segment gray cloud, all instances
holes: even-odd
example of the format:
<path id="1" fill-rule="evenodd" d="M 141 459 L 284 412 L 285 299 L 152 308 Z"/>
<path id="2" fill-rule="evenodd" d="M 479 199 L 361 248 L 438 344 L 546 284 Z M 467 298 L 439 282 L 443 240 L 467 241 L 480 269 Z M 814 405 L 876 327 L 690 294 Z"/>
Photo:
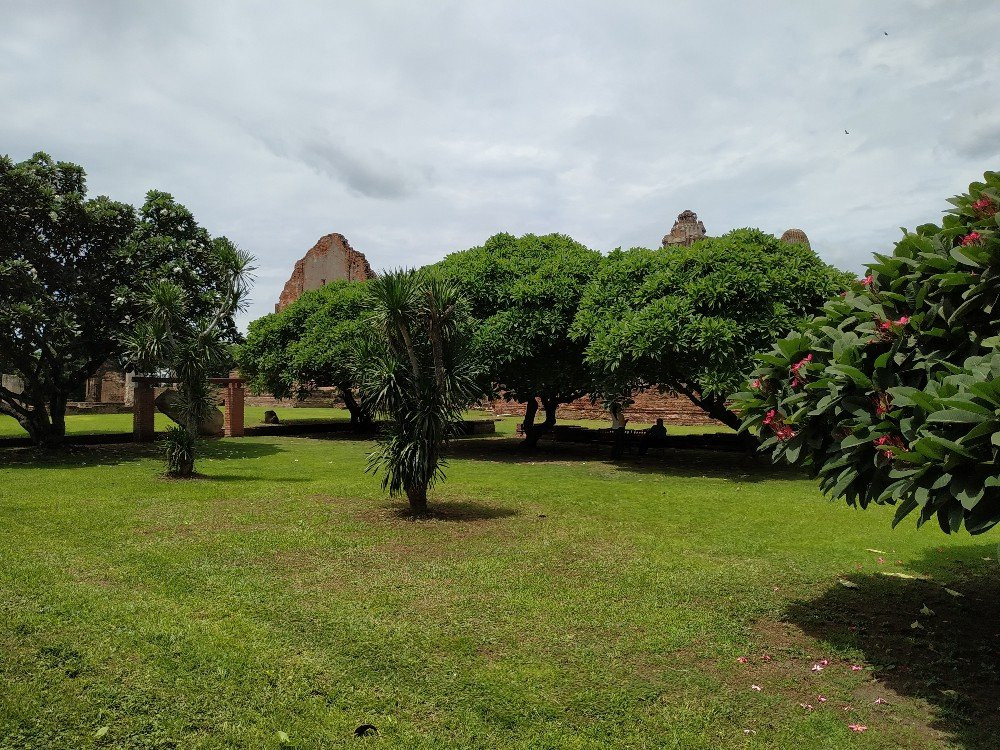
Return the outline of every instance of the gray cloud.
<path id="1" fill-rule="evenodd" d="M 341 231 L 377 268 L 430 262 L 497 232 L 562 231 L 597 249 L 656 244 L 682 208 L 696 209 L 712 234 L 747 225 L 778 233 L 791 226 L 803 227 L 825 259 L 858 270 L 874 250 L 888 251 L 900 230 L 939 217 L 947 198 L 1000 162 L 1000 46 L 1000 12 L 984 2 L 845 1 L 836 4 L 624 1 L 364 3 L 173 2 L 0 2 L 0 101 L 0 150 L 20 160 L 39 148 L 86 166 L 92 190 L 137 203 L 148 188 L 166 189 L 190 207 L 203 224 L 257 254 L 261 268 L 249 318 L 269 311 L 293 262 L 325 232 Z"/>

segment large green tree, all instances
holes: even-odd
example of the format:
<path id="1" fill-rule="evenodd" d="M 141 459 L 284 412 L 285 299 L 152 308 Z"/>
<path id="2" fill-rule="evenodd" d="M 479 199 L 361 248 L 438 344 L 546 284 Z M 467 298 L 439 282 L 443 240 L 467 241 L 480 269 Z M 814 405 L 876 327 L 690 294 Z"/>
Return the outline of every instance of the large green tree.
<path id="1" fill-rule="evenodd" d="M 683 394 L 714 418 L 737 429 L 741 420 L 726 407 L 727 398 L 742 387 L 754 365 L 754 355 L 769 348 L 775 337 L 788 331 L 847 285 L 848 276 L 821 261 L 807 245 L 785 243 L 757 229 L 739 229 L 717 238 L 708 238 L 686 248 L 616 250 L 606 258 L 588 285 L 571 333 L 586 349 L 586 359 L 593 372 L 595 388 L 609 403 L 626 401 L 633 391 L 654 386 Z"/>
<path id="2" fill-rule="evenodd" d="M 403 270 L 383 274 L 370 281 L 368 335 L 362 341 L 355 358 L 367 410 L 388 421 L 375 451 L 370 455 L 369 470 L 383 473 L 383 485 L 393 496 L 406 493 L 413 514 L 427 514 L 427 490 L 444 477 L 443 451 L 449 439 L 458 432 L 463 409 L 481 396 L 467 344 L 467 305 L 457 285 L 427 272 Z"/>
<path id="3" fill-rule="evenodd" d="M 39 153 L 19 164 L 0 156 L 0 306 L 0 372 L 18 377 L 24 389 L 0 388 L 0 412 L 16 418 L 37 444 L 56 444 L 65 436 L 65 404 L 102 363 L 116 360 L 122 355 L 122 340 L 141 315 L 140 294 L 156 279 L 169 278 L 185 289 L 193 315 L 210 308 L 224 291 L 208 234 L 167 193 L 151 192 L 138 214 L 131 206 L 102 197 L 88 199 L 83 168 Z M 232 319 L 221 324 L 226 337 L 236 334 Z"/>
<path id="4" fill-rule="evenodd" d="M 483 245 L 449 255 L 434 267 L 437 272 L 457 283 L 468 300 L 474 323 L 473 351 L 491 385 L 506 399 L 527 404 L 523 423 L 527 444 L 534 445 L 542 433 L 555 425 L 557 407 L 589 393 L 593 382 L 584 359 L 584 344 L 569 337 L 569 330 L 576 314 L 584 288 L 601 263 L 600 254 L 561 234 L 514 236 L 504 233 L 491 236 Z M 546 415 L 542 425 L 534 424 L 539 400 Z"/>
<path id="5" fill-rule="evenodd" d="M 357 377 L 352 363 L 354 353 L 367 327 L 364 319 L 368 289 L 367 282 L 334 281 L 318 289 L 305 292 L 300 298 L 280 311 L 253 321 L 249 326 L 245 343 L 240 346 L 237 354 L 240 371 L 255 391 L 269 393 L 278 398 L 295 397 L 303 399 L 319 387 L 337 387 L 351 416 L 352 422 L 358 425 L 369 424 L 370 419 L 355 396 Z"/>
<path id="6" fill-rule="evenodd" d="M 876 255 L 865 277 L 843 296 L 828 302 L 820 313 L 763 355 L 750 387 L 733 398 L 750 430 L 761 432 L 763 449 L 779 460 L 806 467 L 819 477 L 823 491 L 862 509 L 871 503 L 897 505 L 894 525 L 911 513 L 918 513 L 918 525 L 934 518 L 946 533 L 963 527 L 977 535 L 1000 523 L 1000 271 L 1000 174 L 988 171 L 983 182 L 972 183 L 968 192 L 950 200 L 953 207 L 940 224 L 927 224 L 903 235 L 890 256 Z"/>

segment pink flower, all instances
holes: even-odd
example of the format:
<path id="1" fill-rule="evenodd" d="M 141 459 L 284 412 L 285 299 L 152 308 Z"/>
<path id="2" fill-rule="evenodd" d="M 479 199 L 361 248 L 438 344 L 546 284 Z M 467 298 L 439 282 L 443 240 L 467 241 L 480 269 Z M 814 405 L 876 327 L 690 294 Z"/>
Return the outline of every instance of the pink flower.
<path id="1" fill-rule="evenodd" d="M 818 672 L 822 671 L 825 667 L 818 665 L 820 664 L 814 664 L 811 668 L 812 673 L 813 672 Z"/>
<path id="2" fill-rule="evenodd" d="M 848 725 L 851 731 L 858 732 L 863 732 L 867 731 L 868 727 L 866 725 L 853 723 Z"/>
<path id="3" fill-rule="evenodd" d="M 748 658 L 745 656 L 741 656 L 737 658 L 737 661 L 742 664 L 744 664 L 748 663 Z"/>
<path id="4" fill-rule="evenodd" d="M 897 451 L 905 451 L 907 447 L 903 440 L 900 436 L 892 435 L 883 435 L 872 441 L 876 447 L 886 447 L 885 453 L 892 459 L 896 456 Z M 879 558 L 879 563 L 884 563 L 884 558 Z"/>
<path id="5" fill-rule="evenodd" d="M 824 703 L 828 700 L 826 696 L 822 695 L 818 695 L 817 698 L 820 703 Z"/>
<path id="6" fill-rule="evenodd" d="M 862 671 L 863 667 L 859 665 L 852 665 L 851 667 L 851 671 L 854 672 Z"/>
<path id="7" fill-rule="evenodd" d="M 751 383 L 751 388 L 757 390 L 761 389 L 761 381 L 758 377 L 758 379 L 754 379 Z"/>
<path id="8" fill-rule="evenodd" d="M 872 274 L 869 274 L 859 281 L 863 286 L 867 287 L 871 286 L 874 282 L 874 278 Z"/>
<path id="9" fill-rule="evenodd" d="M 768 654 L 764 654 L 761 658 L 763 662 L 768 662 L 772 661 L 772 657 Z"/>
<path id="10" fill-rule="evenodd" d="M 828 666 L 829 662 L 829 660 L 825 659 L 821 659 L 823 660 L 820 660 L 819 664 L 824 667 Z"/>
<path id="11" fill-rule="evenodd" d="M 878 697 L 874 702 L 875 705 L 884 705 L 888 703 L 887 701 L 880 697 Z"/>
<path id="12" fill-rule="evenodd" d="M 772 409 L 767 412 L 763 421 L 763 425 L 770 425 L 774 420 L 776 416 L 776 410 Z"/>
<path id="13" fill-rule="evenodd" d="M 973 203 L 972 208 L 979 214 L 983 216 L 990 216 L 996 213 L 997 209 L 989 198 L 983 197 Z"/>
<path id="14" fill-rule="evenodd" d="M 783 425 L 774 429 L 775 434 L 778 440 L 782 442 L 786 441 L 795 436 L 795 431 L 791 426 Z"/>
<path id="15" fill-rule="evenodd" d="M 973 231 L 967 235 L 962 238 L 961 243 L 963 246 L 967 246 L 975 244 L 981 239 L 981 235 L 977 232 Z"/>
<path id="16" fill-rule="evenodd" d="M 909 320 L 908 316 L 903 316 L 901 317 L 895 321 L 895 324 L 901 326 L 908 324 Z"/>

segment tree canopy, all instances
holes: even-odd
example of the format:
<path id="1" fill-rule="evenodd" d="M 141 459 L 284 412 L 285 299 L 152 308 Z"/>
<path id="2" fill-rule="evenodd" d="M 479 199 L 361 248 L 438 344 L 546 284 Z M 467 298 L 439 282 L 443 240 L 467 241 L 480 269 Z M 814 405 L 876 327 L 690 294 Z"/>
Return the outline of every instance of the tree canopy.
<path id="1" fill-rule="evenodd" d="M 0 412 L 15 417 L 36 443 L 58 443 L 64 435 L 66 401 L 102 363 L 122 355 L 122 340 L 141 314 L 140 295 L 154 282 L 168 277 L 184 288 L 194 313 L 216 302 L 222 293 L 211 236 L 197 225 L 189 213 L 166 193 L 151 192 L 138 214 L 131 206 L 104 197 L 86 198 L 86 176 L 82 167 L 39 153 L 19 164 L 0 156 L 0 289 L 0 372 L 17 376 L 23 383 L 23 393 L 0 389 Z M 231 319 L 222 324 L 227 337 L 236 331 Z"/>
<path id="2" fill-rule="evenodd" d="M 527 403 L 524 427 L 529 441 L 537 440 L 539 433 L 555 423 L 556 408 L 588 393 L 592 383 L 584 358 L 584 343 L 568 336 L 584 289 L 601 262 L 601 255 L 563 234 L 513 236 L 502 232 L 491 237 L 481 246 L 451 254 L 434 266 L 435 273 L 458 284 L 469 305 L 474 324 L 472 350 L 485 376 L 505 399 Z M 545 422 L 538 430 L 533 427 L 538 398 L 546 412 Z"/>
<path id="3" fill-rule="evenodd" d="M 1000 173 L 987 172 L 983 182 L 972 183 L 968 192 L 950 200 L 953 207 L 940 224 L 927 224 L 905 233 L 890 256 L 876 255 L 865 278 L 761 357 L 751 388 L 735 396 L 734 403 L 743 413 L 746 427 L 766 437 L 761 447 L 776 459 L 811 469 L 829 495 L 865 509 L 871 503 L 897 505 L 894 525 L 916 511 L 919 525 L 934 518 L 946 533 L 964 528 L 976 535 L 1000 522 L 1000 480 L 997 469 L 1000 446 L 1000 348 Z"/>
<path id="4" fill-rule="evenodd" d="M 597 390 L 609 401 L 625 400 L 636 390 L 655 386 L 684 394 L 714 418 L 736 428 L 741 422 L 726 406 L 727 398 L 742 387 L 754 365 L 754 355 L 769 348 L 775 337 L 784 334 L 847 285 L 848 276 L 826 264 L 806 245 L 785 243 L 757 229 L 737 229 L 721 237 L 704 239 L 687 248 L 616 250 L 603 260 L 587 287 L 572 329 L 572 339 L 585 347 L 585 357 Z"/>
<path id="5" fill-rule="evenodd" d="M 280 311 L 253 321 L 249 326 L 245 343 L 239 347 L 237 356 L 241 374 L 246 377 L 254 390 L 267 392 L 279 398 L 293 397 L 304 398 L 317 388 L 332 386 L 338 388 L 355 423 L 369 421 L 353 393 L 358 381 L 352 359 L 367 326 L 363 320 L 368 292 L 368 282 L 354 282 L 337 280 L 318 289 L 305 292 L 300 298 Z"/>

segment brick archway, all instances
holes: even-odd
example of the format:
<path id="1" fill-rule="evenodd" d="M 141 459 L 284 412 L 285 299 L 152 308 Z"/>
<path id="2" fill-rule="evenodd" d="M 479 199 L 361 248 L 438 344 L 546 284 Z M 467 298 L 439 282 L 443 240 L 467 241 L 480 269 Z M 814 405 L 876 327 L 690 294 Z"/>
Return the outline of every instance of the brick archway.
<path id="1" fill-rule="evenodd" d="M 133 442 L 152 442 L 155 437 L 155 428 L 154 421 L 156 409 L 154 401 L 156 386 L 167 385 L 178 383 L 180 379 L 149 376 L 134 376 L 132 380 L 133 388 Z M 244 382 L 243 378 L 229 377 L 227 378 L 209 378 L 211 383 L 222 387 L 224 410 L 224 418 L 223 437 L 240 437 L 244 436 L 245 413 Z"/>

